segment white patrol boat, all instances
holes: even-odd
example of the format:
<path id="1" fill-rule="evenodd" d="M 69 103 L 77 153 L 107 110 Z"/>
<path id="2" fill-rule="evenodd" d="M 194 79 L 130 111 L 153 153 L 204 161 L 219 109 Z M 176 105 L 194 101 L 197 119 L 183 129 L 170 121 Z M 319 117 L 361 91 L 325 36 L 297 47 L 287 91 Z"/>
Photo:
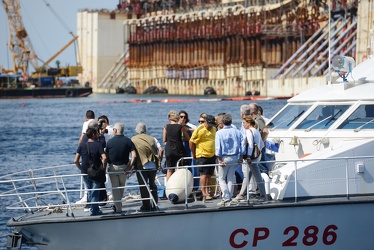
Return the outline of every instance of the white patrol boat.
<path id="1" fill-rule="evenodd" d="M 289 100 L 287 105 L 269 121 L 270 139 L 280 144 L 273 169 L 266 180 L 268 195 L 273 198 L 266 203 L 259 203 L 251 199 L 226 207 L 217 206 L 218 200 L 204 201 L 189 199 L 181 204 L 173 204 L 169 201 L 161 200 L 154 212 L 139 211 L 140 199 L 123 200 L 123 213 L 113 214 L 110 209 L 103 208 L 103 215 L 91 216 L 80 207 L 71 202 L 80 190 L 77 184 L 82 175 L 71 175 L 67 166 L 26 171 L 2 177 L 0 183 L 2 192 L 0 196 L 2 203 L 10 210 L 22 210 L 24 214 L 16 213 L 6 224 L 14 230 L 8 238 L 8 247 L 20 249 L 23 244 L 32 245 L 42 249 L 213 249 L 324 249 L 373 249 L 371 237 L 374 227 L 374 154 L 374 77 L 373 73 L 374 59 L 368 59 L 356 68 L 342 81 L 307 91 Z M 334 63 L 335 67 L 351 68 L 350 58 L 340 57 Z"/>

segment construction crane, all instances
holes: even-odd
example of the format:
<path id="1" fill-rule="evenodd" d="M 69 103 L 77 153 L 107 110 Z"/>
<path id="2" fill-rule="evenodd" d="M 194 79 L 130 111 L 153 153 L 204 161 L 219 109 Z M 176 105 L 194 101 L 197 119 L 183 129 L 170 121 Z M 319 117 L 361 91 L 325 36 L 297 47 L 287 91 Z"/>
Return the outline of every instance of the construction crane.
<path id="1" fill-rule="evenodd" d="M 81 66 L 71 66 L 64 68 L 49 68 L 47 65 L 73 43 L 77 40 L 78 36 L 73 35 L 73 39 L 69 41 L 66 45 L 40 66 L 38 61 L 42 61 L 37 56 L 24 26 L 20 12 L 20 0 L 2 0 L 3 6 L 8 17 L 9 32 L 10 36 L 9 43 L 9 47 L 12 57 L 13 69 L 9 70 L 2 70 L 6 73 L 23 73 L 23 75 L 28 74 L 29 64 L 30 63 L 36 71 L 31 76 L 31 78 L 36 78 L 46 76 L 76 76 L 83 71 L 82 70 Z"/>
<path id="2" fill-rule="evenodd" d="M 22 18 L 20 14 L 20 4 L 19 0 L 2 0 L 3 6 L 8 17 L 9 34 L 10 34 L 9 42 L 9 46 L 12 56 L 13 70 L 6 70 L 7 72 L 18 73 L 22 70 L 22 73 L 27 73 L 29 64 L 30 62 L 34 68 L 38 68 L 38 59 L 32 45 L 26 30 L 23 24 Z"/>

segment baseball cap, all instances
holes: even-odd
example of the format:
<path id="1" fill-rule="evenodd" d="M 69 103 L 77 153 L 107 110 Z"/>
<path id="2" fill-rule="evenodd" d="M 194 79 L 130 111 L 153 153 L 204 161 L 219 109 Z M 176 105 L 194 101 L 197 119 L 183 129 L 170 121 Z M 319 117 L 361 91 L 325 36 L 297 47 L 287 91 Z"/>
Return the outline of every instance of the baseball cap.
<path id="1" fill-rule="evenodd" d="M 211 126 L 216 126 L 215 117 L 211 115 L 207 115 L 207 117 L 205 119 L 208 125 Z"/>

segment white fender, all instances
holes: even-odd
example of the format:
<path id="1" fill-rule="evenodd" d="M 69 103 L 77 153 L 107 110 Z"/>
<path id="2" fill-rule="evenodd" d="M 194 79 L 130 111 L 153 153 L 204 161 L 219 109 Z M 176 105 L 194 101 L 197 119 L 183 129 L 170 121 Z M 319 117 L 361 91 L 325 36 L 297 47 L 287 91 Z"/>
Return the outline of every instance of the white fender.
<path id="1" fill-rule="evenodd" d="M 166 184 L 166 196 L 171 202 L 176 203 L 184 202 L 186 198 L 185 190 L 186 182 L 186 171 L 187 173 L 187 193 L 188 197 L 191 193 L 193 188 L 193 177 L 190 171 L 186 169 L 178 169 L 173 173 L 169 179 Z"/>

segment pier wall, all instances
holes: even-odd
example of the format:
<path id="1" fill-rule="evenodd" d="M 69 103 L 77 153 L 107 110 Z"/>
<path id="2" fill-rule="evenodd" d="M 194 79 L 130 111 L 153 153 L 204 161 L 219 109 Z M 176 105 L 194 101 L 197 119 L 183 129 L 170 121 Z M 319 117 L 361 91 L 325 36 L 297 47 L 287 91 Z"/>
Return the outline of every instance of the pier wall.
<path id="1" fill-rule="evenodd" d="M 100 48 L 101 54 L 96 52 L 97 58 L 87 54 L 91 51 L 86 51 L 87 74 L 93 76 L 90 81 L 96 92 L 115 93 L 118 86 L 124 86 L 124 83 L 114 82 L 104 85 L 109 87 L 100 87 L 100 77 L 106 73 L 104 69 L 110 68 L 121 53 L 129 47 L 129 56 L 125 61 L 126 69 L 123 73 L 129 83 L 140 93 L 152 86 L 167 89 L 169 94 L 182 95 L 203 95 L 206 88 L 211 87 L 215 89 L 218 95 L 241 96 L 248 94 L 275 97 L 287 97 L 292 96 L 312 87 L 326 84 L 327 64 L 328 59 L 326 46 L 328 13 L 330 9 L 334 19 L 346 15 L 331 31 L 339 30 L 343 32 L 358 18 L 357 31 L 355 27 L 344 35 L 336 34 L 338 43 L 334 45 L 335 54 L 341 54 L 337 51 L 341 46 L 345 52 L 350 45 L 351 51 L 345 55 L 354 56 L 358 63 L 366 58 L 370 42 L 368 29 L 373 26 L 372 14 L 373 0 L 358 1 L 358 8 L 354 7 L 357 1 L 344 1 L 345 5 L 337 5 L 338 1 L 331 1 L 331 5 L 316 5 L 317 1 L 304 1 L 295 7 L 295 1 L 273 1 L 278 4 L 245 8 L 234 4 L 225 7 L 178 13 L 150 12 L 136 15 L 126 12 L 124 16 L 121 31 L 102 32 L 107 29 L 105 25 L 97 32 L 106 39 L 92 37 L 96 39 L 113 40 L 108 36 L 114 33 L 120 43 L 110 45 L 115 52 L 109 56 Z M 95 31 L 98 24 L 109 17 L 104 16 L 91 16 L 99 20 L 91 22 Z M 322 32 L 325 32 L 321 40 L 322 33 L 313 40 L 308 41 L 321 27 L 325 27 Z M 284 75 L 288 68 L 279 73 L 279 69 L 287 63 L 291 71 Z M 291 60 L 293 55 L 301 49 L 301 55 Z M 87 42 L 89 48 L 95 49 L 94 40 L 91 45 Z M 340 44 L 350 39 L 344 47 Z M 324 48 L 320 52 L 313 48 Z M 120 52 L 116 51 L 117 47 L 122 48 Z M 93 72 L 101 69 L 103 73 Z M 357 54 L 355 44 L 357 41 Z"/>

